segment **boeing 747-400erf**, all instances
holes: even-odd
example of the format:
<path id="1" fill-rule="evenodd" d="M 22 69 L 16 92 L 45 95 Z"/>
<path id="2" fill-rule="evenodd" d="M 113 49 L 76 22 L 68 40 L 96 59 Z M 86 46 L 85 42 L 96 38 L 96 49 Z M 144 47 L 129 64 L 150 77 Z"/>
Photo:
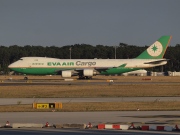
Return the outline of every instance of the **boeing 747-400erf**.
<path id="1" fill-rule="evenodd" d="M 164 55 L 168 45 L 171 39 L 171 36 L 163 36 L 160 38 L 137 57 L 133 59 L 59 59 L 55 58 L 39 57 L 23 57 L 21 58 L 17 61 L 9 65 L 9 68 L 14 71 L 17 72 L 24 74 L 41 75 L 46 75 L 61 74 L 63 78 L 64 77 L 71 77 L 76 75 L 80 78 L 92 78 L 92 76 L 97 75 L 107 75 L 120 74 L 124 73 L 141 69 L 154 67 L 164 65 L 167 63 L 167 59 L 163 58 Z"/>

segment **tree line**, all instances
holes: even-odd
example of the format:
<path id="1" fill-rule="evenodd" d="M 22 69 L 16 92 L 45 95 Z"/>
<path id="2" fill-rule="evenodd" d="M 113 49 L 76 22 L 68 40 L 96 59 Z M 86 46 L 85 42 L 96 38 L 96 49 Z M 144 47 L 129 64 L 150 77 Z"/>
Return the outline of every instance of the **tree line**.
<path id="1" fill-rule="evenodd" d="M 92 59 L 96 58 L 101 59 L 114 59 L 116 56 L 116 59 L 125 59 L 134 58 L 136 57 L 145 50 L 148 46 L 144 46 L 142 47 L 133 45 L 129 45 L 124 43 L 121 43 L 117 46 L 111 46 L 97 45 L 95 46 L 87 44 L 80 44 L 68 45 L 60 47 L 54 46 L 45 46 L 47 47 L 42 46 L 38 46 L 28 45 L 22 46 L 14 45 L 6 47 L 7 46 L 0 46 L 0 71 L 7 73 L 9 72 L 8 65 L 16 61 L 22 57 L 36 56 L 41 57 L 49 57 L 63 59 L 70 59 L 68 58 L 77 59 Z M 175 71 L 179 72 L 180 70 L 180 44 L 176 44 L 175 46 L 170 46 L 168 47 L 164 57 L 170 60 L 168 62 L 167 64 L 163 66 L 163 72 L 170 71 Z M 152 68 L 148 70 L 152 71 L 161 71 L 162 67 L 155 67 L 157 68 Z"/>

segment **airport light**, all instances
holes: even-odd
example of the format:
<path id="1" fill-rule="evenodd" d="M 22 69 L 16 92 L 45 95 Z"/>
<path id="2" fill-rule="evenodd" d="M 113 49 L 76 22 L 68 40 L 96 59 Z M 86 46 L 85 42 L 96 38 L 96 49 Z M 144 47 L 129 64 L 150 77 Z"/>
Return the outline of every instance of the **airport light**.
<path id="1" fill-rule="evenodd" d="M 114 46 L 115 50 L 115 60 L 116 58 L 116 46 Z"/>
<path id="2" fill-rule="evenodd" d="M 70 60 L 71 58 L 71 47 L 69 48 L 70 54 Z"/>

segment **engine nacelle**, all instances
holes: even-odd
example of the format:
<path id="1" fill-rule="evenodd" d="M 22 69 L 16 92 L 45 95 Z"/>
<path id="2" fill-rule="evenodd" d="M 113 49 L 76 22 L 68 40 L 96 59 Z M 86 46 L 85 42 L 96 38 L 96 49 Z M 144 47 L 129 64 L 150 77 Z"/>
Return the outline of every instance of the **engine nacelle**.
<path id="1" fill-rule="evenodd" d="M 128 76 L 128 73 L 123 73 L 120 75 L 124 76 Z"/>
<path id="2" fill-rule="evenodd" d="M 62 71 L 62 77 L 71 77 L 72 76 L 72 72 L 70 71 Z"/>
<path id="3" fill-rule="evenodd" d="M 93 76 L 94 74 L 93 69 L 84 69 L 83 71 L 83 75 L 86 76 Z"/>

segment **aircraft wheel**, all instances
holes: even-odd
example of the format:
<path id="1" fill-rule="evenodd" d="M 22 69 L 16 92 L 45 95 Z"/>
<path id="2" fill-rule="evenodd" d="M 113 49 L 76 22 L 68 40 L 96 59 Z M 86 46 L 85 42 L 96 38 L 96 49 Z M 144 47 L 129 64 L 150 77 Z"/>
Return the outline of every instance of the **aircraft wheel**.
<path id="1" fill-rule="evenodd" d="M 79 76 L 79 79 L 83 79 L 83 80 L 87 78 L 84 76 Z"/>
<path id="2" fill-rule="evenodd" d="M 24 80 L 28 80 L 28 76 L 27 78 L 25 75 Z"/>
<path id="3" fill-rule="evenodd" d="M 91 77 L 90 77 L 87 76 L 84 78 L 89 80 L 93 78 Z"/>

